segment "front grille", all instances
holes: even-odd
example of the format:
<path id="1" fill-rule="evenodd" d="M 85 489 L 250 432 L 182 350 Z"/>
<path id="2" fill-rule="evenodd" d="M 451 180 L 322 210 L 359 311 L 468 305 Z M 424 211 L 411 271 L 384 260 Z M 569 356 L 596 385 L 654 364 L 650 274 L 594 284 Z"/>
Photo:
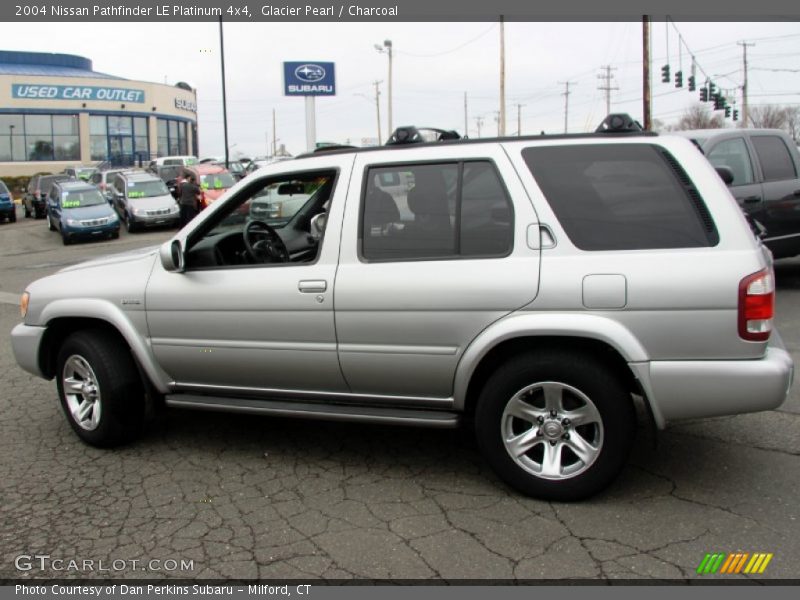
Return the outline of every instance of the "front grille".
<path id="1" fill-rule="evenodd" d="M 146 210 L 146 215 L 149 216 L 158 216 L 169 215 L 170 213 L 170 209 L 168 208 L 163 208 L 165 209 L 160 209 Z"/>
<path id="2" fill-rule="evenodd" d="M 88 227 L 105 225 L 109 223 L 110 219 L 107 217 L 102 218 L 87 220 L 81 220 L 80 223 L 83 226 Z"/>

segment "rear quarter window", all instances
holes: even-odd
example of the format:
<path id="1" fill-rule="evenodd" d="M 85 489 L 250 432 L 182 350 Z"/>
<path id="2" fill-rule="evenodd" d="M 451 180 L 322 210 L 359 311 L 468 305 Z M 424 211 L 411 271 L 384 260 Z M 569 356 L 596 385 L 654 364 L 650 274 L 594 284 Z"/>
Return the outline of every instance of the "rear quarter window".
<path id="1" fill-rule="evenodd" d="M 591 144 L 583 145 L 530 147 L 523 150 L 523 158 L 569 238 L 575 246 L 583 250 L 630 250 L 704 247 L 717 245 L 719 237 L 709 212 L 694 185 L 675 159 L 664 150 L 649 144 Z"/>

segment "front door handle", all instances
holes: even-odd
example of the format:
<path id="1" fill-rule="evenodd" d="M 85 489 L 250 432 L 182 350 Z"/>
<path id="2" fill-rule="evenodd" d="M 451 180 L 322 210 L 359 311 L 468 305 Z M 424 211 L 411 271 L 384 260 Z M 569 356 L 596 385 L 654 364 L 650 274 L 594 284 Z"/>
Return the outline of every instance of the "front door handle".
<path id="1" fill-rule="evenodd" d="M 298 288 L 300 292 L 305 293 L 321 293 L 327 291 L 327 282 L 324 280 L 301 280 L 298 284 Z"/>
<path id="2" fill-rule="evenodd" d="M 743 202 L 749 204 L 756 203 L 761 201 L 761 197 L 759 196 L 751 196 L 743 198 Z"/>

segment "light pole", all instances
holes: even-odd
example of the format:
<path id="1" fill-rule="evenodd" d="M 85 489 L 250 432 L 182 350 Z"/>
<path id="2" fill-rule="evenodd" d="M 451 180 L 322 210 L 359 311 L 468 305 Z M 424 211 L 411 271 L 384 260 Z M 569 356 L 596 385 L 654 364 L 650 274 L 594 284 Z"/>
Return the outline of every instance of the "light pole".
<path id="1" fill-rule="evenodd" d="M 387 135 L 391 135 L 393 130 L 392 125 L 392 84 L 393 54 L 393 48 L 392 41 L 387 39 L 383 41 L 383 46 L 376 44 L 374 46 L 377 51 L 381 53 L 386 53 L 388 57 L 388 96 L 387 103 L 388 113 L 387 120 L 388 122 Z"/>

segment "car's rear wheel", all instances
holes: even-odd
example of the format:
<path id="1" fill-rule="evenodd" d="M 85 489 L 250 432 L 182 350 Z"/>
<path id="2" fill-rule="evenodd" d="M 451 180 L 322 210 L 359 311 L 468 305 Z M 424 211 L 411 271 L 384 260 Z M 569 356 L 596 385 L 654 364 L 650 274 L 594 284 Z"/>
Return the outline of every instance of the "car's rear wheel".
<path id="1" fill-rule="evenodd" d="M 58 354 L 56 375 L 58 391 L 63 410 L 72 428 L 83 441 L 93 446 L 108 447 L 119 445 L 131 441 L 141 433 L 145 416 L 144 389 L 129 349 L 113 335 L 101 330 L 76 331 L 66 339 Z"/>
<path id="2" fill-rule="evenodd" d="M 9 217 L 9 222 L 11 223 L 15 223 L 17 219 L 16 214 L 16 209 L 14 208 L 10 214 Z"/>
<path id="3" fill-rule="evenodd" d="M 636 427 L 635 412 L 630 394 L 611 370 L 601 363 L 588 357 L 555 351 L 545 354 L 532 353 L 515 357 L 498 368 L 485 384 L 476 406 L 475 425 L 479 444 L 488 462 L 503 480 L 525 494 L 548 500 L 572 501 L 591 496 L 606 487 L 622 470 L 630 450 Z"/>

